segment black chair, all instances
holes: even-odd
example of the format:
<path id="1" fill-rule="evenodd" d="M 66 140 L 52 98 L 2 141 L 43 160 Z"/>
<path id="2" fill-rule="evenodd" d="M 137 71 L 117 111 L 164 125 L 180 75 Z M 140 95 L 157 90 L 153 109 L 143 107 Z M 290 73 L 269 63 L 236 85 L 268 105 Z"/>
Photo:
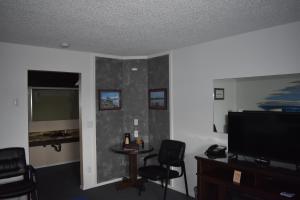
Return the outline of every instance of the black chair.
<path id="1" fill-rule="evenodd" d="M 8 183 L 0 183 L 0 199 L 3 199 L 16 197 L 26 195 L 29 200 L 33 197 L 38 198 L 36 187 L 35 171 L 32 166 L 26 165 L 26 161 L 24 148 L 14 147 L 16 148 L 10 148 L 0 149 L 0 181 L 4 182 L 3 179 L 14 178 L 21 177 L 20 180 L 16 180 Z"/>
<path id="2" fill-rule="evenodd" d="M 159 154 L 153 154 L 149 155 L 144 158 L 144 166 L 139 169 L 139 174 L 142 178 L 142 183 L 139 189 L 139 195 L 144 188 L 144 184 L 148 179 L 155 181 L 161 181 L 162 187 L 165 182 L 164 190 L 164 194 L 163 199 L 165 200 L 166 198 L 168 184 L 170 179 L 178 178 L 184 175 L 185 186 L 186 192 L 186 196 L 189 196 L 188 192 L 188 188 L 186 174 L 184 159 L 185 147 L 185 143 L 179 141 L 171 140 L 163 140 L 160 147 Z M 159 164 L 157 165 L 151 165 L 147 166 L 147 160 L 158 156 L 158 160 Z M 172 170 L 171 167 L 180 167 L 182 172 L 176 170 Z"/>

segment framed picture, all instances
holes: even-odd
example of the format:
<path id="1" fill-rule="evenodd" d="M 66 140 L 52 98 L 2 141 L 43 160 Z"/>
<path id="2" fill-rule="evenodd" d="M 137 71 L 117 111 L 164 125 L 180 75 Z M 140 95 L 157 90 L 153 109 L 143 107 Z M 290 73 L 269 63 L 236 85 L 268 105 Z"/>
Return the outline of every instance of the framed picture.
<path id="1" fill-rule="evenodd" d="M 225 96 L 224 92 L 224 88 L 214 88 L 214 100 L 224 100 L 224 96 Z"/>
<path id="2" fill-rule="evenodd" d="M 166 88 L 162 88 L 160 89 L 150 89 L 149 92 L 149 109 L 151 109 L 166 110 L 167 108 L 167 90 Z"/>
<path id="3" fill-rule="evenodd" d="M 99 110 L 120 110 L 121 108 L 121 90 L 98 90 L 98 94 Z"/>

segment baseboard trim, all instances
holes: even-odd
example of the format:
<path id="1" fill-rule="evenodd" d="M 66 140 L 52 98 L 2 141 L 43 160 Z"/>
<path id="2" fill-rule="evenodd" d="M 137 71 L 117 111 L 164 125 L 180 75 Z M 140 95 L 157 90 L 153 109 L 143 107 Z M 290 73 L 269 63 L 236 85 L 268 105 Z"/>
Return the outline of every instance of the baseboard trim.
<path id="1" fill-rule="evenodd" d="M 79 187 L 83 190 L 85 190 L 98 187 L 101 186 L 102 186 L 113 183 L 118 182 L 122 180 L 122 178 L 115 178 L 117 179 L 113 179 L 106 181 L 98 183 L 95 184 L 95 185 L 84 187 L 82 185 Z"/>
<path id="2" fill-rule="evenodd" d="M 80 162 L 80 160 L 76 160 L 72 161 L 69 161 L 57 163 L 47 165 L 35 166 L 34 166 L 36 169 L 48 167 L 56 166 L 60 165 L 73 163 L 78 162 Z"/>
<path id="3" fill-rule="evenodd" d="M 118 178 L 114 179 L 102 182 L 96 184 L 96 187 L 105 185 L 113 183 L 118 182 L 122 180 L 122 178 Z"/>

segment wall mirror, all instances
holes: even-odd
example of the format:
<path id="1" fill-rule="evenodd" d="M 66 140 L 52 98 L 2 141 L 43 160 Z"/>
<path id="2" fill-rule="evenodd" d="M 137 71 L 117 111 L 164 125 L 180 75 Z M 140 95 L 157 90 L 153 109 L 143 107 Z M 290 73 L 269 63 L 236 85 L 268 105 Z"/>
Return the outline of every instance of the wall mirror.
<path id="1" fill-rule="evenodd" d="M 279 75 L 265 76 L 241 78 L 217 79 L 213 80 L 214 103 L 213 104 L 213 132 L 227 133 L 227 115 L 229 111 L 237 111 L 241 112 L 247 110 L 277 111 L 294 112 L 300 112 L 300 74 L 289 74 L 285 75 Z M 219 98 L 222 96 L 223 94 L 223 98 Z"/>
<path id="2" fill-rule="evenodd" d="M 30 87 L 30 106 L 29 104 L 30 109 L 31 121 L 45 121 L 66 120 L 72 120 L 79 119 L 79 93 L 78 88 L 44 88 Z"/>

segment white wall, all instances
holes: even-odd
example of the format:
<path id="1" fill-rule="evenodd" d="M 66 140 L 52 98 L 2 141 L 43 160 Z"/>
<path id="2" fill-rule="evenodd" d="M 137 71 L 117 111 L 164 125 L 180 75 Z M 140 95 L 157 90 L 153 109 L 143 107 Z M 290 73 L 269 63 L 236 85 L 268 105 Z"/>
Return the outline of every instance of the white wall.
<path id="1" fill-rule="evenodd" d="M 268 75 L 296 73 L 300 73 L 300 22 L 297 22 L 284 25 L 252 32 L 184 48 L 173 51 L 171 56 L 172 70 L 172 83 L 173 105 L 171 105 L 173 109 L 173 127 L 172 127 L 174 139 L 184 140 L 187 144 L 186 155 L 186 162 L 188 175 L 189 191 L 193 192 L 192 188 L 196 185 L 196 161 L 193 156 L 201 154 L 211 143 L 223 143 L 227 144 L 227 134 L 215 134 L 212 132 L 213 116 L 213 98 L 212 94 L 213 86 L 213 79 L 231 78 Z M 184 191 L 184 187 L 183 180 L 179 179 L 174 181 L 174 186 L 177 190 Z"/>
<path id="2" fill-rule="evenodd" d="M 214 100 L 213 105 L 213 120 L 217 130 L 217 132 L 223 133 L 227 133 L 227 128 L 226 123 L 228 111 L 236 111 L 237 107 L 236 106 L 236 89 L 237 91 L 236 84 L 236 80 L 234 79 L 218 79 L 213 81 L 213 88 L 224 88 L 224 100 Z"/>
<path id="3" fill-rule="evenodd" d="M 30 164 L 34 166 L 36 168 L 52 166 L 56 165 L 69 163 L 74 162 L 76 162 L 80 160 L 80 149 L 79 142 L 75 142 L 71 143 L 65 143 L 61 144 L 61 151 L 59 152 L 55 151 L 53 147 L 52 148 L 50 144 L 45 147 L 41 146 L 30 147 L 29 150 L 29 156 Z"/>
<path id="4" fill-rule="evenodd" d="M 1 131 L 0 148 L 15 146 L 25 147 L 28 161 L 28 120 L 27 75 L 27 70 L 40 70 L 59 71 L 81 73 L 80 111 L 82 118 L 80 122 L 82 131 L 82 163 L 83 175 L 82 183 L 83 188 L 88 188 L 96 185 L 96 181 L 95 130 L 94 126 L 95 122 L 95 102 L 94 97 L 95 93 L 94 74 L 94 54 L 71 51 L 21 45 L 4 43 L 0 43 L 0 89 L 1 93 L 0 98 L 0 123 Z M 17 99 L 17 106 L 13 103 Z"/>

